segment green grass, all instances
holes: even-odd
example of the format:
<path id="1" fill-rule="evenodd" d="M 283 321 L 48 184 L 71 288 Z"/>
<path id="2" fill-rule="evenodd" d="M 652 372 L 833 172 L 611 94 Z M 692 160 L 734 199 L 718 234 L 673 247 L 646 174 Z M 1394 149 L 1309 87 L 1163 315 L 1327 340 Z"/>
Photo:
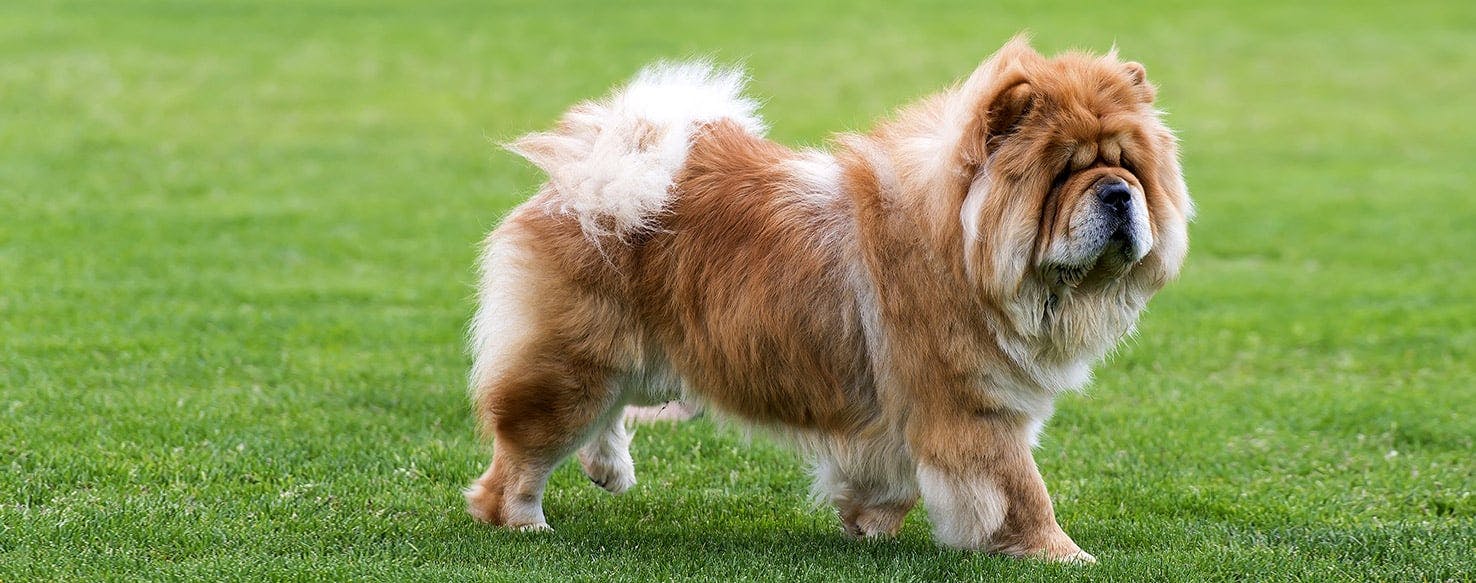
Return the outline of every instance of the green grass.
<path id="1" fill-rule="evenodd" d="M 772 1 L 716 7 L 678 1 L 638 8 L 559 2 L 59 2 L 0 3 L 0 581 L 69 579 L 932 580 L 1469 580 L 1476 575 L 1476 261 L 1476 131 L 1476 3 L 1315 4 L 1278 2 L 1051 5 Z M 1187 175 L 1200 210 L 1183 279 L 1158 297 L 1135 339 L 1101 368 L 1088 394 L 1065 398 L 1037 455 L 1066 529 L 1103 563 L 1076 569 L 936 549 L 918 511 L 895 542 L 850 542 L 827 511 L 807 504 L 804 464 L 781 446 L 706 422 L 641 429 L 634 445 L 641 485 L 622 497 L 605 496 L 568 465 L 556 474 L 546 504 L 555 535 L 510 534 L 474 525 L 457 492 L 487 461 L 464 398 L 462 334 L 469 313 L 475 241 L 538 182 L 535 173 L 488 143 L 547 126 L 572 101 L 598 94 L 651 59 L 704 53 L 749 64 L 777 140 L 820 145 L 831 130 L 860 129 L 895 106 L 964 74 L 1012 33 L 1027 27 L 1043 50 L 1111 47 L 1146 63 L 1183 142 Z"/>

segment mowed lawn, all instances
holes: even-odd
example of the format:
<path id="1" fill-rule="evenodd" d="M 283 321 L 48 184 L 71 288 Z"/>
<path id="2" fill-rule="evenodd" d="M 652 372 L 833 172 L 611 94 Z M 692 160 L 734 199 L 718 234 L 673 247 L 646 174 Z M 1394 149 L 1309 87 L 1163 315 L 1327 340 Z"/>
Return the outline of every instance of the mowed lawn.
<path id="1" fill-rule="evenodd" d="M 58 2 L 0 2 L 0 581 L 75 579 L 704 580 L 1472 580 L 1476 569 L 1476 103 L 1476 5 L 1471 2 L 1154 4 L 1007 3 L 774 2 L 661 4 L 289 1 Z M 492 143 L 547 126 L 573 101 L 600 94 L 653 58 L 704 55 L 748 64 L 776 140 L 820 146 L 834 130 L 861 130 L 893 108 L 962 76 L 1013 33 L 1029 28 L 1043 51 L 1111 48 L 1146 64 L 1182 143 L 1187 176 L 1200 211 L 1184 276 L 1157 298 L 1134 339 L 1103 365 L 1086 394 L 1064 397 L 1037 454 L 1064 527 L 1102 564 L 1072 568 L 937 549 L 918 510 L 895 542 L 849 541 L 828 509 L 808 504 L 805 462 L 778 443 L 706 421 L 639 429 L 634 446 L 640 485 L 619 498 L 604 494 L 569 464 L 556 474 L 545 503 L 555 534 L 513 534 L 473 524 L 458 492 L 488 461 L 465 400 L 463 334 L 470 311 L 476 242 L 540 177 Z"/>

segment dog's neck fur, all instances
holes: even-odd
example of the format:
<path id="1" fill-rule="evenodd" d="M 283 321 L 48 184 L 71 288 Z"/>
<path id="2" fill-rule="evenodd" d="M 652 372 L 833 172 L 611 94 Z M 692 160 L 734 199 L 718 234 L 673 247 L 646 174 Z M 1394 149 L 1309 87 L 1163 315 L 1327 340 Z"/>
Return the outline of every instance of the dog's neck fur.
<path id="1" fill-rule="evenodd" d="M 1082 387 L 1090 378 L 1090 367 L 1133 331 L 1137 318 L 1157 287 L 1136 274 L 1088 290 L 1054 289 L 1031 266 L 1003 287 L 1014 292 L 1003 296 L 982 285 L 978 274 L 1010 277 L 985 266 L 970 265 L 971 261 L 988 262 L 992 254 L 964 252 L 973 242 L 961 215 L 970 189 L 979 177 L 940 168 L 957 168 L 961 120 L 967 117 L 969 100 L 961 87 L 928 97 L 900 111 L 895 118 L 867 135 L 843 135 L 837 141 L 843 147 L 837 157 L 861 159 L 869 168 L 874 187 L 856 189 L 863 193 L 874 192 L 875 202 L 858 201 L 858 213 L 870 207 L 881 212 L 873 217 L 857 216 L 864 237 L 868 219 L 878 223 L 869 236 L 881 238 L 884 247 L 921 247 L 920 252 L 911 253 L 907 272 L 938 279 L 929 288 L 934 291 L 958 290 L 967 292 L 938 305 L 954 306 L 958 323 L 971 322 L 980 335 L 975 350 L 998 355 L 1011 364 L 1011 384 L 1022 384 L 1050 394 Z M 897 277 L 895 273 L 876 271 L 873 280 Z M 963 262 L 946 262 L 943 258 L 964 258 Z"/>

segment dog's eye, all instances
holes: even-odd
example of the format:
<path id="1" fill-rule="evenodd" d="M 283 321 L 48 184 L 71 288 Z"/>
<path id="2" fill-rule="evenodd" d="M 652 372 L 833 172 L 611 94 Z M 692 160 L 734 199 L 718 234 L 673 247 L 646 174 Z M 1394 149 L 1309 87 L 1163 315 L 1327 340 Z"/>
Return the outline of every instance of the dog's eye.
<path id="1" fill-rule="evenodd" d="M 1135 176 L 1137 176 L 1137 169 L 1126 156 L 1122 156 L 1119 161 L 1119 165 L 1122 169 Z"/>
<path id="2" fill-rule="evenodd" d="M 1072 176 L 1072 170 L 1069 162 L 1054 178 L 1052 184 L 1052 191 L 1059 188 Z"/>

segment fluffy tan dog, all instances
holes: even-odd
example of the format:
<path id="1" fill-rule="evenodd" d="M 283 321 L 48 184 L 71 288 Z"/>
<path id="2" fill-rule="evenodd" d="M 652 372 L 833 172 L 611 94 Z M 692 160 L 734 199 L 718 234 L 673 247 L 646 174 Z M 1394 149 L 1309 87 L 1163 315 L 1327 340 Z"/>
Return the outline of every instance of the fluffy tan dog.
<path id="1" fill-rule="evenodd" d="M 479 309 L 473 324 L 471 388 L 481 423 L 494 439 L 492 465 L 466 492 L 470 513 L 480 521 L 524 529 L 547 529 L 540 501 L 551 470 L 573 452 L 593 482 L 617 494 L 635 483 L 623 408 L 682 399 L 790 437 L 816 460 L 816 490 L 835 504 L 847 531 L 858 536 L 892 535 L 921 496 L 939 542 L 949 546 L 1065 561 L 1092 561 L 1059 526 L 1030 450 L 1058 395 L 1087 383 L 1091 366 L 1130 332 L 1149 298 L 1176 275 L 1187 250 L 1186 224 L 1192 212 L 1173 137 L 1153 106 L 1154 90 L 1138 63 L 1075 53 L 1045 59 L 1018 37 L 981 65 L 965 82 L 903 109 L 869 134 L 839 134 L 832 151 L 796 151 L 766 140 L 755 102 L 742 96 L 743 75 L 698 64 L 657 64 L 605 99 L 576 105 L 551 132 L 529 134 L 509 147 L 548 173 L 549 180 L 534 197 L 513 211 L 486 241 Z"/>

